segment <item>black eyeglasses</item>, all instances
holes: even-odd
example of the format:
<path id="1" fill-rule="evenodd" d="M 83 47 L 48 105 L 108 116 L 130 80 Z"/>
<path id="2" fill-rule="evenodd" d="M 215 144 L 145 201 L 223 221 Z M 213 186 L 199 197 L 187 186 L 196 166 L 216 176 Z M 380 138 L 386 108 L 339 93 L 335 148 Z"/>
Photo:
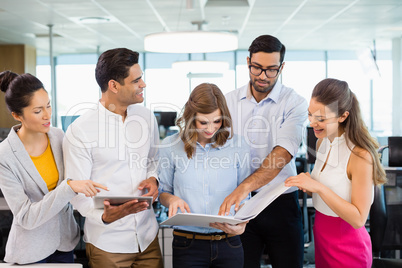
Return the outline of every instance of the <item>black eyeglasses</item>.
<path id="1" fill-rule="evenodd" d="M 252 74 L 256 76 L 260 76 L 263 70 L 267 78 L 275 78 L 278 74 L 281 68 L 282 63 L 278 68 L 270 68 L 264 69 L 257 66 L 251 65 L 251 64 L 248 66 L 251 73 Z"/>

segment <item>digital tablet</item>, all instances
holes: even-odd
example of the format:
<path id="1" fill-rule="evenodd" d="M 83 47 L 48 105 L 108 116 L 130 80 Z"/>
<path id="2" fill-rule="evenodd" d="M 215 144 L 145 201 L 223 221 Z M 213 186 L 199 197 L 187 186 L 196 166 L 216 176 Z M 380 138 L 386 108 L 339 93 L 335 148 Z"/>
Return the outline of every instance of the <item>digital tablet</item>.
<path id="1" fill-rule="evenodd" d="M 109 201 L 111 205 L 113 205 L 117 206 L 125 203 L 132 200 L 137 199 L 139 203 L 140 202 L 144 202 L 144 201 L 148 202 L 148 209 L 151 209 L 152 205 L 153 197 L 151 196 L 95 196 L 94 199 L 94 208 L 97 209 L 103 209 L 104 207 L 104 201 L 107 200 Z"/>

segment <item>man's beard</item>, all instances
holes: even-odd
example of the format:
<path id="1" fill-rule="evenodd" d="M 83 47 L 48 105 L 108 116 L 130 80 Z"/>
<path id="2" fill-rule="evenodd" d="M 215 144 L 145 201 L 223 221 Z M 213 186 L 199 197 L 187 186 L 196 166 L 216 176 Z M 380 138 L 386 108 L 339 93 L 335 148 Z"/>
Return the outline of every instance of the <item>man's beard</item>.
<path id="1" fill-rule="evenodd" d="M 254 79 L 256 80 L 252 80 L 251 82 L 254 89 L 256 91 L 260 93 L 266 93 L 271 91 L 275 85 L 277 81 L 277 79 L 272 83 L 274 84 L 270 84 L 268 81 L 268 85 L 266 87 L 262 87 L 258 85 L 257 85 L 256 81 L 262 81 L 260 80 Z"/>

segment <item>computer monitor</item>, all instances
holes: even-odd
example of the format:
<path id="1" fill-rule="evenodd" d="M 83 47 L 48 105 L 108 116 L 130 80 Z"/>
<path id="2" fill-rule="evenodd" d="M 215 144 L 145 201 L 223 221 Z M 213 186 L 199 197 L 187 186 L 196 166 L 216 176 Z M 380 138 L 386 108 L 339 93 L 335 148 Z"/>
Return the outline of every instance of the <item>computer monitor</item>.
<path id="1" fill-rule="evenodd" d="M 62 129 L 65 133 L 68 127 L 73 121 L 79 117 L 79 115 L 76 115 L 72 116 L 61 116 Z"/>
<path id="2" fill-rule="evenodd" d="M 167 111 L 155 111 L 154 114 L 157 120 L 158 125 L 161 126 L 161 125 L 165 127 L 165 129 L 167 129 L 172 126 L 175 126 L 175 122 L 177 114 L 177 112 Z"/>

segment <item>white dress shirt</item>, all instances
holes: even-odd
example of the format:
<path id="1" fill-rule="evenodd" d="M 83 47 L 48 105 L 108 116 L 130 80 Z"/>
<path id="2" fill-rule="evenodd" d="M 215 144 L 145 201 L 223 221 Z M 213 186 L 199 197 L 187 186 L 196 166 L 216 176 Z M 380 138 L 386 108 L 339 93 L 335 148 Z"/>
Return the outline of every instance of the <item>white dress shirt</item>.
<path id="1" fill-rule="evenodd" d="M 251 92 L 250 83 L 238 89 L 228 93 L 225 97 L 231 114 L 233 125 L 234 133 L 243 136 L 250 146 L 251 150 L 251 171 L 252 173 L 258 169 L 264 160 L 274 147 L 279 146 L 287 150 L 294 157 L 270 183 L 276 184 L 285 181 L 288 177 L 296 175 L 295 157 L 302 140 L 302 133 L 307 117 L 307 103 L 305 99 L 296 93 L 293 89 L 286 87 L 277 81 L 273 89 L 264 99 L 259 102 L 256 101 Z M 289 193 L 297 190 L 297 187 L 291 187 L 284 193 Z"/>
<path id="2" fill-rule="evenodd" d="M 68 128 L 63 144 L 66 178 L 77 180 L 91 179 L 108 187 L 109 191 L 102 190 L 98 195 L 105 196 L 141 195 L 145 193 L 138 190 L 140 182 L 152 176 L 157 178 L 157 148 L 159 137 L 156 120 L 151 110 L 139 105 L 130 105 L 127 110 L 127 116 L 124 121 L 121 116 L 106 109 L 100 102 L 99 104 L 76 119 Z M 79 194 L 71 202 L 78 211 L 86 218 L 84 229 L 84 241 L 92 244 L 98 248 L 111 253 L 136 253 L 145 250 L 156 237 L 158 230 L 158 225 L 152 209 L 129 215 L 109 224 L 104 224 L 102 220 L 103 209 L 95 209 L 92 199 Z"/>

